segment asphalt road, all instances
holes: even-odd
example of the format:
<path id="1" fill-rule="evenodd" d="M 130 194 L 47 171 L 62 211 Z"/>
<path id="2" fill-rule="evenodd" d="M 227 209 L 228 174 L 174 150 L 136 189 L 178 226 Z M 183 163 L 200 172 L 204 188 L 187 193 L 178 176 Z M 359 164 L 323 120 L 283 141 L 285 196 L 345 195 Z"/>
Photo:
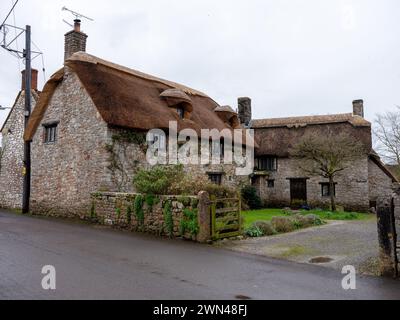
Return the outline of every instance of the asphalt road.
<path id="1" fill-rule="evenodd" d="M 182 300 L 203 299 L 207 300 L 226 299 L 234 299 L 239 296 L 244 296 L 254 299 L 400 299 L 400 282 L 388 279 L 368 278 L 364 277 L 357 279 L 357 290 L 344 291 L 341 286 L 342 274 L 334 270 L 244 254 L 182 241 L 168 240 L 61 221 L 20 216 L 0 211 L 0 299 L 129 299 L 150 300 L 155 299 Z M 44 291 L 41 286 L 42 277 L 41 270 L 44 265 L 53 265 L 56 269 L 57 290 L 53 291 Z"/>

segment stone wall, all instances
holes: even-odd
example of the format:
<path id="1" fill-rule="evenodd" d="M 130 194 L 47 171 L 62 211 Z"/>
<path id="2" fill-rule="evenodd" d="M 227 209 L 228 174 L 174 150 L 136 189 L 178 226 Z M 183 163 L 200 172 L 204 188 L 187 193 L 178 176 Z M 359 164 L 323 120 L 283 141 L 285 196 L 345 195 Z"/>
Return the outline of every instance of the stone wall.
<path id="1" fill-rule="evenodd" d="M 321 177 L 311 177 L 302 171 L 300 164 L 301 160 L 289 158 L 278 158 L 278 170 L 258 179 L 255 186 L 258 188 L 261 197 L 265 202 L 267 206 L 289 206 L 291 201 L 290 179 L 297 178 L 307 178 L 307 196 L 309 204 L 315 207 L 330 207 L 330 197 L 322 197 L 322 192 L 321 183 L 326 183 L 329 181 Z M 356 162 L 336 179 L 336 194 L 337 204 L 349 211 L 369 212 L 368 183 L 368 159 L 365 157 Z M 274 188 L 268 188 L 268 180 L 274 180 Z"/>
<path id="2" fill-rule="evenodd" d="M 370 159 L 368 164 L 369 168 L 369 198 L 372 203 L 376 203 L 379 198 L 383 197 L 387 198 L 391 196 L 393 192 L 393 179 L 389 176 Z"/>
<path id="3" fill-rule="evenodd" d="M 23 179 L 23 163 L 24 143 L 23 139 L 24 125 L 25 95 L 25 91 L 21 91 L 2 130 L 2 152 L 0 161 L 1 165 L 0 176 L 0 205 L 2 208 L 13 209 L 21 209 L 22 205 Z M 32 95 L 32 105 L 35 106 L 35 99 Z"/>
<path id="4" fill-rule="evenodd" d="M 183 196 L 146 196 L 132 193 L 128 194 L 124 193 L 94 193 L 92 196 L 92 206 L 90 212 L 86 218 L 104 225 L 109 225 L 129 230 L 148 233 L 160 236 L 179 237 L 199 241 L 207 241 L 204 237 L 201 240 L 199 236 L 205 230 L 200 230 L 204 224 L 202 222 L 202 213 L 208 214 L 208 222 L 210 221 L 209 216 L 209 211 L 203 209 L 209 205 L 199 196 L 181 197 Z"/>
<path id="5" fill-rule="evenodd" d="M 107 125 L 102 119 L 91 99 L 75 74 L 66 68 L 64 80 L 56 90 L 49 104 L 42 121 L 35 134 L 32 143 L 32 177 L 31 210 L 33 214 L 63 216 L 85 216 L 90 209 L 90 193 L 103 189 L 107 190 L 111 188 L 111 182 L 110 175 L 107 169 L 109 158 L 105 145 L 111 140 Z M 57 135 L 57 141 L 53 143 L 44 143 L 44 124 L 58 122 Z"/>

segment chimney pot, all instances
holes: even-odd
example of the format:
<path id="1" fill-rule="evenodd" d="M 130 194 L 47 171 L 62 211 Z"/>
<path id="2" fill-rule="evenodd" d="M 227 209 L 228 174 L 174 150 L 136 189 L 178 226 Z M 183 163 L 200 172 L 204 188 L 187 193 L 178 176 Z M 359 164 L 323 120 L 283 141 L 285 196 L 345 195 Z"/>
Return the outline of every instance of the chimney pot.
<path id="1" fill-rule="evenodd" d="M 241 124 L 247 127 L 249 126 L 252 119 L 252 102 L 250 98 L 246 97 L 240 97 L 242 98 L 238 98 L 238 111 L 239 117 Z"/>
<path id="2" fill-rule="evenodd" d="M 363 118 L 364 118 L 364 101 L 360 99 L 358 100 L 354 100 L 353 103 L 353 115 L 355 116 L 359 116 Z"/>
<path id="3" fill-rule="evenodd" d="M 31 72 L 31 89 L 37 91 L 38 85 L 38 70 L 34 69 L 32 69 Z M 25 75 L 26 71 L 24 70 L 20 73 L 22 74 L 21 89 L 21 90 L 25 90 Z"/>
<path id="4" fill-rule="evenodd" d="M 74 31 L 77 32 L 81 32 L 81 20 L 77 19 L 75 19 L 74 22 Z"/>

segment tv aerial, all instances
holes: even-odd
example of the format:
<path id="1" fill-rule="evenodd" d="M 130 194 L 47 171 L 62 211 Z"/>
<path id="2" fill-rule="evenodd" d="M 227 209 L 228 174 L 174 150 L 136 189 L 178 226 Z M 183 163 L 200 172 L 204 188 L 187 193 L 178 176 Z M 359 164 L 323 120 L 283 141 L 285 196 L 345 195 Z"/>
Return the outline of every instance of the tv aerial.
<path id="1" fill-rule="evenodd" d="M 85 19 L 89 21 L 93 21 L 95 20 L 91 18 L 79 13 L 69 9 L 68 8 L 64 6 L 62 9 L 62 11 L 66 11 L 70 13 L 75 17 L 74 21 L 79 21 L 79 22 L 83 19 Z M 63 22 L 72 27 L 74 26 L 63 18 Z"/>

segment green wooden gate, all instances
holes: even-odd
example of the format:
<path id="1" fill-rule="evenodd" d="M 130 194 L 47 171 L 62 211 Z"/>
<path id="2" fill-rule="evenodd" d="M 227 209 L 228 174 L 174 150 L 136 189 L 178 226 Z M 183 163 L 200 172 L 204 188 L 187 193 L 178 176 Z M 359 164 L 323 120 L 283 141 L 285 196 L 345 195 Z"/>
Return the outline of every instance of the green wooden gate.
<path id="1" fill-rule="evenodd" d="M 239 195 L 237 198 L 230 198 L 218 199 L 214 196 L 215 197 L 211 197 L 210 207 L 211 213 L 212 238 L 215 240 L 238 236 L 242 234 L 241 203 L 241 199 Z"/>

